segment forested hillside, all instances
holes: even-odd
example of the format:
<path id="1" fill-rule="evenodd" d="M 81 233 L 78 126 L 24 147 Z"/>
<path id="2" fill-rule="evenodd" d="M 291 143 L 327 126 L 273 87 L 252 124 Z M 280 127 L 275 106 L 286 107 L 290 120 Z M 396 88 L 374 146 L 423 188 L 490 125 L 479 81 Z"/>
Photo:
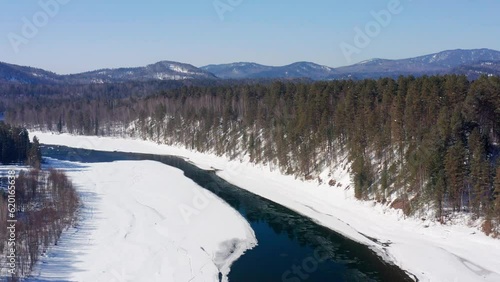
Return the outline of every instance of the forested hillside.
<path id="1" fill-rule="evenodd" d="M 320 172 L 334 169 L 343 157 L 348 157 L 356 198 L 400 205 L 408 215 L 434 210 L 437 218 L 442 220 L 453 211 L 469 212 L 475 217 L 485 217 L 488 224 L 500 222 L 500 163 L 499 159 L 500 123 L 500 78 L 484 76 L 471 83 L 465 76 L 434 76 L 420 78 L 402 77 L 397 80 L 391 79 L 305 83 L 242 84 L 213 86 L 186 86 L 165 91 L 146 98 L 127 98 L 118 100 L 101 96 L 96 98 L 54 97 L 19 97 L 16 101 L 4 100 L 7 111 L 6 120 L 15 124 L 77 134 L 106 135 L 120 134 L 137 136 L 167 144 L 181 144 L 191 149 L 237 158 L 248 156 L 252 162 L 269 164 L 285 173 L 308 179 L 328 182 L 332 179 L 317 179 Z"/>

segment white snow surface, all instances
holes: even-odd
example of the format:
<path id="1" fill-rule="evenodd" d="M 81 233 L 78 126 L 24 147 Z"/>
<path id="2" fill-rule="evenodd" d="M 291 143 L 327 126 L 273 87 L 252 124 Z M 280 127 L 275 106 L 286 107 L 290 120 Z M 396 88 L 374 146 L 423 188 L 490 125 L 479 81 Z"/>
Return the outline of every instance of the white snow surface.
<path id="1" fill-rule="evenodd" d="M 43 144 L 63 145 L 78 148 L 130 152 L 175 155 L 187 158 L 202 169 L 216 168 L 220 177 L 235 185 L 292 209 L 341 234 L 371 247 L 387 260 L 414 275 L 421 281 L 465 282 L 480 281 L 500 281 L 500 240 L 488 237 L 475 228 L 468 227 L 465 222 L 452 225 L 442 225 L 429 220 L 422 220 L 414 218 L 404 219 L 400 212 L 375 203 L 357 201 L 354 197 L 352 189 L 343 189 L 351 184 L 349 174 L 340 166 L 331 177 L 342 184 L 344 188 L 331 187 L 327 184 L 318 185 L 317 182 L 306 182 L 298 180 L 291 176 L 286 176 L 265 166 L 251 164 L 247 161 L 231 161 L 226 158 L 192 151 L 179 147 L 160 145 L 153 142 L 131 139 L 76 136 L 65 134 L 59 135 L 51 133 L 30 132 L 31 136 L 36 135 Z M 378 239 L 376 243 L 367 237 Z M 382 243 L 391 243 L 385 248 Z"/>
<path id="2" fill-rule="evenodd" d="M 246 220 L 235 210 L 222 200 L 184 176 L 182 171 L 154 161 L 124 161 L 109 163 L 86 164 L 49 159 L 49 166 L 64 170 L 76 186 L 82 198 L 83 204 L 78 225 L 63 234 L 57 245 L 50 248 L 37 265 L 29 281 L 119 281 L 176 281 L 180 282 L 193 281 L 219 281 L 219 271 L 224 275 L 223 281 L 227 281 L 230 265 L 246 251 L 257 244 L 255 234 Z"/>

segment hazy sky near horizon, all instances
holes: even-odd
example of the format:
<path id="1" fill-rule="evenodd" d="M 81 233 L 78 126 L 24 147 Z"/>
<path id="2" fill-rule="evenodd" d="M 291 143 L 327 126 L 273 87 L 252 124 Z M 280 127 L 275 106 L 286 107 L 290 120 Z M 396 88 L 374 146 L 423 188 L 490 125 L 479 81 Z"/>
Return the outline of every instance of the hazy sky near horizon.
<path id="1" fill-rule="evenodd" d="M 214 64 L 247 61 L 270 65 L 283 65 L 298 61 L 311 61 L 333 67 L 351 64 L 371 58 L 384 58 L 393 59 L 413 57 L 450 49 L 492 48 L 500 51 L 500 0 L 350 0 L 285 0 L 150 0 L 140 1 L 118 0 L 36 0 L 30 1 L 0 0 L 0 61 L 43 68 L 61 74 L 81 72 L 103 68 L 141 66 L 163 60 L 179 61 L 199 66 Z M 377 21 L 373 14 L 383 10 L 390 14 L 390 18 L 383 17 Z M 355 40 L 360 30 L 365 34 L 369 41 Z M 401 3 L 396 9 L 388 9 L 388 5 L 395 1 Z M 344 55 L 346 46 L 355 51 L 349 56 Z M 44 9 L 42 3 L 52 3 Z"/>

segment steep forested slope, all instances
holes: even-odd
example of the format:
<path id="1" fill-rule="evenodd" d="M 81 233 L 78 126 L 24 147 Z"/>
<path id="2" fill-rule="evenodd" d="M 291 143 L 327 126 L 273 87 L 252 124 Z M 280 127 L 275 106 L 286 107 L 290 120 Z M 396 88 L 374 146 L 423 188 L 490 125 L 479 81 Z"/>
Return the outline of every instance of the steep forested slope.
<path id="1" fill-rule="evenodd" d="M 500 219 L 500 174 L 498 162 L 500 134 L 500 79 L 496 77 L 482 77 L 471 83 L 464 76 L 436 76 L 432 77 L 349 81 L 318 82 L 310 84 L 277 82 L 269 85 L 231 85 L 208 87 L 183 87 L 166 91 L 143 99 L 107 99 L 29 98 L 12 103 L 6 102 L 8 120 L 14 123 L 79 134 L 109 135 L 114 134 L 134 135 L 168 144 L 181 144 L 192 149 L 236 158 L 248 156 L 252 162 L 269 164 L 285 173 L 307 179 L 330 180 L 317 178 L 321 171 L 334 168 L 342 157 L 348 157 L 356 197 L 367 200 L 371 199 L 402 208 L 409 215 L 433 209 L 440 220 L 453 211 L 464 211 L 489 219 Z"/>

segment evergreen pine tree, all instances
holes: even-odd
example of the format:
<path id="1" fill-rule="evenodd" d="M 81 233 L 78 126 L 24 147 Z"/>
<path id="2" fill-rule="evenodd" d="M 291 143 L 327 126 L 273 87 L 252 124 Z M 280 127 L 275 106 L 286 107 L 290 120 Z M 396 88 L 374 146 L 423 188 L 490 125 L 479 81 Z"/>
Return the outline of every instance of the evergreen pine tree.
<path id="1" fill-rule="evenodd" d="M 446 177 L 448 181 L 449 188 L 449 192 L 450 200 L 454 210 L 460 210 L 462 205 L 462 199 L 465 181 L 465 149 L 461 142 L 457 142 L 457 143 L 449 148 L 446 154 L 445 159 L 445 167 Z"/>
<path id="2" fill-rule="evenodd" d="M 28 164 L 33 167 L 37 169 L 41 169 L 41 163 L 42 157 L 41 150 L 38 138 L 36 136 L 33 138 L 33 142 L 31 145 L 28 156 Z"/>
<path id="3" fill-rule="evenodd" d="M 497 220 L 497 224 L 500 225 L 500 166 L 498 166 L 496 170 L 496 174 L 494 182 L 493 207 L 494 213 Z"/>

